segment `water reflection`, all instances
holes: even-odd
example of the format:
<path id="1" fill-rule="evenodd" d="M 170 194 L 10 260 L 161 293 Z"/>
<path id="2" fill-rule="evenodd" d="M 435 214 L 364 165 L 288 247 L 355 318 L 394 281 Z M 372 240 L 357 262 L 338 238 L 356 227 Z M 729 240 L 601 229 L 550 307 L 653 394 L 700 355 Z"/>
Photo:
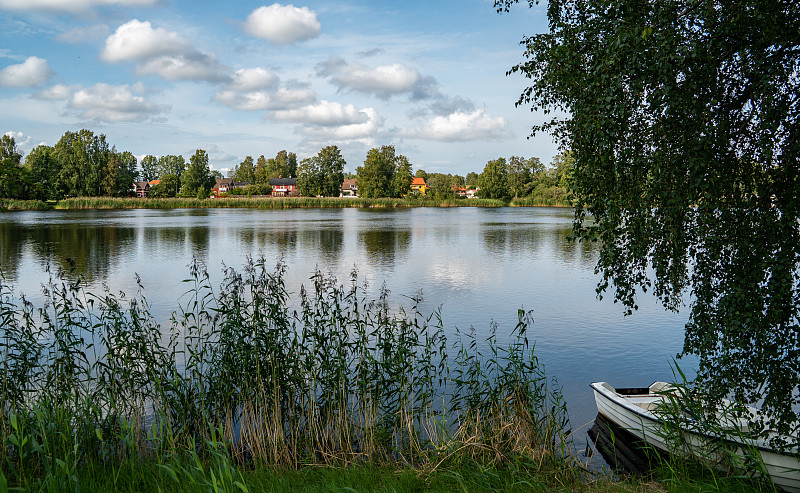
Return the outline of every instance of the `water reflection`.
<path id="1" fill-rule="evenodd" d="M 342 230 L 338 228 L 334 229 L 325 229 L 316 230 L 304 230 L 300 233 L 299 242 L 303 249 L 319 252 L 319 257 L 327 262 L 334 264 L 338 264 L 342 252 L 344 241 L 344 234 Z"/>
<path id="2" fill-rule="evenodd" d="M 134 228 L 115 225 L 85 225 L 77 223 L 62 223 L 46 227 L 23 227 L 27 230 L 25 236 L 31 244 L 33 254 L 41 265 L 49 263 L 68 271 L 73 267 L 89 281 L 104 280 L 115 267 L 116 263 L 125 258 L 130 258 L 134 256 L 136 241 L 136 232 Z"/>
<path id="3" fill-rule="evenodd" d="M 393 267 L 399 259 L 404 257 L 408 249 L 411 237 L 411 233 L 410 229 L 389 229 L 383 230 L 373 229 L 370 229 L 359 232 L 359 243 L 363 246 L 367 257 L 370 262 L 374 262 L 382 266 Z"/>
<path id="4" fill-rule="evenodd" d="M 0 274 L 8 280 L 13 281 L 17 280 L 18 267 L 24 243 L 26 242 L 25 233 L 24 229 L 18 227 L 16 223 L 6 222 L 0 222 Z"/>

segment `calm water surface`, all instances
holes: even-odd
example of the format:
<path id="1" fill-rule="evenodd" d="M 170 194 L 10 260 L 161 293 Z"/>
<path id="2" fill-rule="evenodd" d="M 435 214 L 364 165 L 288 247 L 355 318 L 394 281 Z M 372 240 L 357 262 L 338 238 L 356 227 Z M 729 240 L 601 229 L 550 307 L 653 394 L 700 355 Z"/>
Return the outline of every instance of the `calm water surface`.
<path id="1" fill-rule="evenodd" d="M 556 376 L 565 393 L 573 427 L 581 438 L 597 412 L 588 382 L 604 379 L 620 386 L 642 386 L 658 379 L 671 379 L 670 361 L 681 350 L 686 313 L 666 313 L 650 295 L 642 295 L 637 313 L 624 318 L 622 307 L 607 298 L 599 302 L 594 292 L 599 277 L 594 274 L 597 252 L 595 245 L 570 242 L 572 212 L 568 209 L 530 208 L 420 208 L 391 210 L 331 209 L 252 210 L 248 209 L 7 212 L 0 214 L 0 267 L 15 289 L 37 302 L 48 264 L 66 266 L 65 258 L 72 258 L 95 290 L 106 284 L 113 291 L 134 292 L 134 275 L 139 274 L 156 316 L 166 321 L 185 289 L 189 263 L 194 256 L 204 263 L 216 285 L 222 276 L 222 264 L 240 268 L 248 257 L 264 256 L 269 265 L 282 259 L 288 265 L 287 286 L 295 294 L 317 268 L 346 282 L 355 267 L 375 297 L 382 282 L 391 290 L 393 305 L 410 304 L 406 296 L 423 293 L 423 314 L 440 307 L 446 328 L 468 330 L 473 326 L 480 338 L 488 336 L 492 321 L 498 323 L 498 339 L 502 340 L 516 324 L 518 309 L 533 310 L 534 323 L 528 332 L 549 375 Z M 683 361 L 680 366 L 691 370 L 694 361 Z"/>

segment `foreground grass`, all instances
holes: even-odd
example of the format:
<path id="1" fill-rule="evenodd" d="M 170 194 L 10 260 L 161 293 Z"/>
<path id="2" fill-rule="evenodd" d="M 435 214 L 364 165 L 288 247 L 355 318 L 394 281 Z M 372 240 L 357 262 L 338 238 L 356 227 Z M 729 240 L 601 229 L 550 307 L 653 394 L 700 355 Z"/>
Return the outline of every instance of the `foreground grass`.
<path id="1" fill-rule="evenodd" d="M 0 210 L 40 210 L 61 209 L 65 210 L 86 209 L 151 209 L 218 208 L 286 209 L 299 208 L 399 208 L 422 207 L 477 207 L 492 208 L 509 206 L 514 207 L 572 207 L 571 203 L 560 199 L 520 198 L 509 201 L 490 199 L 446 199 L 414 198 L 410 199 L 396 198 L 378 198 L 372 199 L 360 198 L 318 197 L 228 197 L 212 199 L 180 198 L 146 198 L 78 197 L 57 201 L 47 202 L 32 200 L 0 199 Z"/>

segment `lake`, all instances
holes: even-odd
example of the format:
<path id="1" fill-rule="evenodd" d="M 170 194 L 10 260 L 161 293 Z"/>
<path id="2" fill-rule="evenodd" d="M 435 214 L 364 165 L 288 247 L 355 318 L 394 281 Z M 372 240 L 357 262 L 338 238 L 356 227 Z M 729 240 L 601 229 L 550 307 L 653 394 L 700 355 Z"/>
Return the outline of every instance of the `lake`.
<path id="1" fill-rule="evenodd" d="M 577 440 L 582 441 L 597 412 L 588 382 L 604 379 L 618 386 L 641 386 L 672 377 L 671 362 L 681 348 L 688 307 L 679 314 L 666 312 L 649 293 L 640 295 L 638 312 L 625 318 L 623 307 L 608 297 L 598 301 L 595 291 L 599 276 L 594 274 L 598 246 L 570 241 L 572 213 L 571 209 L 537 208 L 415 208 L 407 209 L 312 209 L 260 210 L 246 209 L 5 212 L 0 215 L 0 268 L 17 293 L 23 293 L 36 304 L 41 298 L 41 284 L 47 280 L 46 265 L 67 267 L 69 257 L 93 288 L 134 293 L 138 273 L 156 317 L 166 322 L 184 290 L 192 257 L 204 262 L 215 284 L 222 280 L 222 266 L 242 267 L 248 256 L 263 256 L 270 265 L 282 259 L 288 267 L 287 288 L 296 295 L 316 269 L 332 274 L 345 284 L 354 268 L 376 298 L 383 282 L 391 292 L 391 305 L 412 304 L 407 297 L 422 292 L 424 314 L 439 308 L 449 331 L 474 329 L 481 340 L 488 336 L 492 322 L 498 323 L 498 340 L 502 341 L 516 324 L 518 309 L 533 310 L 534 324 L 528 329 L 539 359 L 562 386 Z M 694 359 L 679 362 L 686 371 L 694 368 Z"/>

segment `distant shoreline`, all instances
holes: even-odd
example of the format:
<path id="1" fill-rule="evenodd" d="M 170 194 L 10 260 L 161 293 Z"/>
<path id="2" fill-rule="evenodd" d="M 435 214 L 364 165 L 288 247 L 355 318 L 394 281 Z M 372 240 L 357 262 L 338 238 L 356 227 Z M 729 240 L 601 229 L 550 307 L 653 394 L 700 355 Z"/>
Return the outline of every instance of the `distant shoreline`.
<path id="1" fill-rule="evenodd" d="M 426 207 L 478 207 L 487 208 L 510 207 L 573 207 L 569 204 L 559 203 L 552 204 L 529 202 L 525 198 L 508 201 L 492 199 L 445 199 L 441 200 L 429 199 L 322 197 L 261 197 L 197 199 L 193 198 L 121 198 L 99 197 L 79 197 L 55 201 L 0 199 L 0 210 L 10 211 L 17 210 L 69 210 L 92 209 L 178 209 L 191 208 L 195 209 L 224 208 L 277 209 L 312 208 L 403 208 Z"/>

